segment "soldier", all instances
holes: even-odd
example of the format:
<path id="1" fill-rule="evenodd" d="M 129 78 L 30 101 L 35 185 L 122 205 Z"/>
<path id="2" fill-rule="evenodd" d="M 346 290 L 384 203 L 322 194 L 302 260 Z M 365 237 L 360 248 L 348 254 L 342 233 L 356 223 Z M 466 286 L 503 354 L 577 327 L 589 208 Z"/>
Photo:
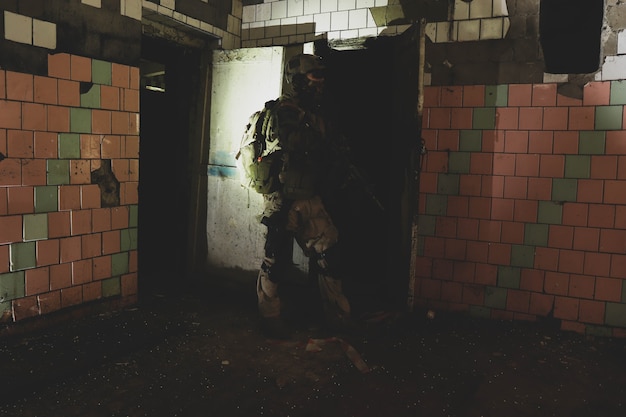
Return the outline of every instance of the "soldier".
<path id="1" fill-rule="evenodd" d="M 285 68 L 286 80 L 292 89 L 291 93 L 281 96 L 274 108 L 281 155 L 278 162 L 276 190 L 263 196 L 265 205 L 261 221 L 267 228 L 264 259 L 257 280 L 258 307 L 262 318 L 262 329 L 269 338 L 289 338 L 289 332 L 281 317 L 281 305 L 277 287 L 292 263 L 292 239 L 294 238 L 310 260 L 310 272 L 317 276 L 322 301 L 326 318 L 335 324 L 348 322 L 350 318 L 350 304 L 343 292 L 338 270 L 340 260 L 338 247 L 339 233 L 328 212 L 325 204 L 339 188 L 343 179 L 335 175 L 341 169 L 338 157 L 344 147 L 336 142 L 340 136 L 334 134 L 324 114 L 324 95 L 325 67 L 320 56 L 301 54 L 290 59 Z"/>

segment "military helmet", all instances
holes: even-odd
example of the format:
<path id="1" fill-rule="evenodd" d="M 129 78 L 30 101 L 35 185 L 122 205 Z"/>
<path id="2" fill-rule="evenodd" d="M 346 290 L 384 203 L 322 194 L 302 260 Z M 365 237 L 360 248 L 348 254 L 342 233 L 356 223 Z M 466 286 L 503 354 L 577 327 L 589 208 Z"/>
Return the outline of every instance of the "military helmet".
<path id="1" fill-rule="evenodd" d="M 293 84 L 297 83 L 298 78 L 305 78 L 307 75 L 315 79 L 323 79 L 326 68 L 322 61 L 322 58 L 318 56 L 310 54 L 298 54 L 290 59 L 287 64 L 285 70 L 286 79 L 288 83 Z"/>

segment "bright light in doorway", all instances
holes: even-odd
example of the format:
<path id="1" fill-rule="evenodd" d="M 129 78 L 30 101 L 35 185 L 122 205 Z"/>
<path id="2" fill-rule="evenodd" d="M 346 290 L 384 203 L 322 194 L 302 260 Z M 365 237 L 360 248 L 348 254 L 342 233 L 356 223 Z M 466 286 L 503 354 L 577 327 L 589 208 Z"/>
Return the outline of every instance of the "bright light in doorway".
<path id="1" fill-rule="evenodd" d="M 142 60 L 140 64 L 141 80 L 141 87 L 147 90 L 158 92 L 162 93 L 166 91 L 166 73 L 165 66 L 160 63 L 150 61 Z"/>

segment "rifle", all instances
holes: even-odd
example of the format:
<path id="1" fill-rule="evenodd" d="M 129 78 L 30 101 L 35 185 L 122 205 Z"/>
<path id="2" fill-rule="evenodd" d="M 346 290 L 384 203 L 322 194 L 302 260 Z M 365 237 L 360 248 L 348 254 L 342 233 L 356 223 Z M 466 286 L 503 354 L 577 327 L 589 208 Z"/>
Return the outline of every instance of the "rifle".
<path id="1" fill-rule="evenodd" d="M 365 179 L 356 166 L 352 162 L 348 161 L 347 162 L 348 175 L 347 182 L 352 181 L 356 183 L 362 191 L 366 193 L 370 199 L 374 202 L 381 211 L 385 211 L 384 207 L 372 190 L 370 186 Z"/>

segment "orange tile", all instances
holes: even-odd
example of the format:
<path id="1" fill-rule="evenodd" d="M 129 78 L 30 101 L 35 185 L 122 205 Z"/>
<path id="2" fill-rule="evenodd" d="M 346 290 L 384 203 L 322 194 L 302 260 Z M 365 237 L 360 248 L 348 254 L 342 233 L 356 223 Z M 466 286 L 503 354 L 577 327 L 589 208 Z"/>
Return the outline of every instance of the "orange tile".
<path id="1" fill-rule="evenodd" d="M 80 209 L 80 187 L 75 185 L 60 185 L 59 188 L 59 210 L 69 210 Z"/>
<path id="2" fill-rule="evenodd" d="M 459 130 L 444 130 L 439 132 L 438 143 L 438 150 L 445 151 L 459 151 Z"/>
<path id="3" fill-rule="evenodd" d="M 496 109 L 496 129 L 510 130 L 514 129 L 518 129 L 519 125 L 519 109 L 515 107 L 500 107 Z"/>
<path id="4" fill-rule="evenodd" d="M 38 268 L 27 270 L 25 273 L 25 295 L 29 296 L 43 293 L 49 291 L 50 281 L 50 271 L 49 267 L 44 267 L 42 268 Z"/>
<path id="5" fill-rule="evenodd" d="M 579 133 L 574 131 L 569 132 L 567 131 L 554 131 L 554 154 L 578 154 Z"/>
<path id="6" fill-rule="evenodd" d="M 549 292 L 547 288 L 547 283 L 549 275 L 555 273 L 549 271 L 556 271 L 558 264 L 559 249 L 550 248 L 542 247 L 537 247 L 535 251 L 535 261 L 534 265 L 535 269 L 546 270 L 545 281 L 546 288 L 543 289 L 547 292 Z"/>
<path id="7" fill-rule="evenodd" d="M 21 103 L 17 102 L 10 101 L 0 100 L 0 128 L 20 129 L 22 124 L 22 108 Z"/>
<path id="8" fill-rule="evenodd" d="M 598 235 L 593 235 L 589 237 L 591 237 L 595 243 L 595 249 L 589 252 L 585 253 L 585 259 L 584 274 L 594 276 L 608 276 L 610 273 L 610 259 L 611 255 L 606 253 L 597 253 L 598 243 Z M 592 287 L 592 295 L 594 289 Z M 594 230 L 598 231 L 598 229 L 594 229 Z"/>
<path id="9" fill-rule="evenodd" d="M 515 157 L 515 176 L 535 177 L 539 176 L 539 165 L 540 155 L 536 154 L 517 154 Z"/>
<path id="10" fill-rule="evenodd" d="M 60 263 L 66 263 L 74 261 L 81 259 L 81 240 L 80 236 L 74 236 L 60 239 Z"/>
<path id="11" fill-rule="evenodd" d="M 523 244 L 524 240 L 524 224 L 520 222 L 508 221 L 503 221 L 502 224 L 501 239 L 502 243 Z"/>
<path id="12" fill-rule="evenodd" d="M 574 321 L 578 320 L 578 316 L 579 300 L 575 298 L 561 297 L 556 297 L 555 300 L 553 313 L 555 318 Z"/>
<path id="13" fill-rule="evenodd" d="M 515 200 L 514 211 L 514 221 L 520 222 L 524 222 L 533 223 L 537 221 L 538 205 L 538 201 L 528 200 Z"/>
<path id="14" fill-rule="evenodd" d="M 124 92 L 124 110 L 130 112 L 139 112 L 139 90 L 125 89 Z"/>
<path id="15" fill-rule="evenodd" d="M 138 182 L 129 181 L 121 184 L 120 196 L 120 200 L 124 201 L 119 203 L 125 205 L 132 204 L 138 204 Z"/>
<path id="16" fill-rule="evenodd" d="M 622 180 L 626 179 L 626 156 L 618 156 L 617 169 L 617 179 Z"/>
<path id="17" fill-rule="evenodd" d="M 112 230 L 114 231 L 102 232 L 102 246 L 103 254 L 107 255 L 115 253 L 120 252 L 120 230 Z"/>
<path id="18" fill-rule="evenodd" d="M 7 156 L 11 158 L 33 158 L 34 154 L 34 136 L 32 131 L 20 130 L 7 130 L 7 144 L 8 150 Z"/>
<path id="19" fill-rule="evenodd" d="M 111 110 L 120 110 L 120 88 L 112 86 L 101 85 L 101 108 Z"/>
<path id="20" fill-rule="evenodd" d="M 562 155 L 540 155 L 540 161 L 539 174 L 541 177 L 560 178 L 564 177 L 565 157 Z"/>
<path id="21" fill-rule="evenodd" d="M 5 157 L 7 154 L 7 136 L 6 129 L 0 129 L 0 153 L 2 153 Z"/>
<path id="22" fill-rule="evenodd" d="M 543 126 L 543 109 L 540 107 L 521 107 L 519 110 L 519 128 L 526 130 L 542 130 Z"/>
<path id="23" fill-rule="evenodd" d="M 543 130 L 568 130 L 568 108 L 564 107 L 548 107 L 544 109 L 543 118 L 544 122 L 543 126 Z"/>
<path id="24" fill-rule="evenodd" d="M 139 180 L 139 159 L 132 159 L 130 160 L 129 161 L 129 180 L 131 181 L 138 182 Z"/>
<path id="25" fill-rule="evenodd" d="M 593 82 L 587 83 L 584 87 L 583 105 L 589 106 L 604 105 L 610 105 L 610 99 L 611 81 L 606 81 L 604 82 Z"/>
<path id="26" fill-rule="evenodd" d="M 463 86 L 446 86 L 441 89 L 440 103 L 440 107 L 463 107 Z"/>
<path id="27" fill-rule="evenodd" d="M 552 184 L 552 178 L 536 178 L 532 177 L 528 179 L 528 198 L 534 200 L 551 200 Z"/>
<path id="28" fill-rule="evenodd" d="M 429 127 L 436 129 L 449 129 L 451 126 L 451 108 L 434 108 L 430 110 L 429 121 Z"/>
<path id="29" fill-rule="evenodd" d="M 60 295 L 60 291 L 54 291 L 47 293 L 38 295 L 37 298 L 40 309 L 40 313 L 43 315 L 51 313 L 57 311 L 61 309 Z"/>
<path id="30" fill-rule="evenodd" d="M 71 75 L 70 72 L 70 55 L 66 53 L 61 53 L 55 54 L 48 55 L 48 75 L 51 77 L 69 79 Z"/>
<path id="31" fill-rule="evenodd" d="M 138 90 L 140 86 L 140 72 L 138 67 L 130 67 L 130 71 L 129 86 L 132 89 L 136 89 Z"/>
<path id="32" fill-rule="evenodd" d="M 100 141 L 101 135 L 80 134 L 80 154 L 82 159 L 100 159 Z"/>
<path id="33" fill-rule="evenodd" d="M 6 98 L 9 100 L 33 102 L 34 94 L 34 76 L 30 74 L 21 73 L 10 71 L 6 71 Z"/>
<path id="34" fill-rule="evenodd" d="M 9 250 L 10 246 L 8 245 L 0 245 L 0 273 L 4 273 L 9 271 L 10 266 L 9 265 Z"/>
<path id="35" fill-rule="evenodd" d="M 58 100 L 57 93 L 58 93 L 57 86 L 57 80 L 53 78 L 38 76 L 34 76 L 34 101 L 38 103 L 51 104 L 57 104 Z"/>
<path id="36" fill-rule="evenodd" d="M 504 130 L 488 130 L 483 132 L 482 145 L 482 152 L 503 152 L 504 148 Z"/>
<path id="37" fill-rule="evenodd" d="M 481 196 L 481 176 L 477 175 L 461 175 L 459 181 L 459 188 L 461 195 L 466 196 Z"/>
<path id="38" fill-rule="evenodd" d="M 554 303 L 554 296 L 533 292 L 531 295 L 529 309 L 529 313 L 538 315 L 543 317 L 547 316 L 552 312 Z"/>
<path id="39" fill-rule="evenodd" d="M 70 184 L 90 184 L 91 180 L 90 161 L 88 160 L 70 160 Z"/>
<path id="40" fill-rule="evenodd" d="M 470 197 L 469 202 L 469 217 L 479 219 L 489 219 L 491 216 L 491 199 L 482 197 Z"/>
<path id="41" fill-rule="evenodd" d="M 100 282 L 90 282 L 82 285 L 83 291 L 83 301 L 86 302 L 93 301 L 102 298 L 102 286 Z"/>
<path id="42" fill-rule="evenodd" d="M 614 253 L 618 253 L 622 254 L 626 252 L 626 230 L 606 229 L 601 229 L 600 236 L 599 251 L 602 252 Z"/>
<path id="43" fill-rule="evenodd" d="M 590 204 L 588 207 L 588 221 L 587 223 L 589 227 L 612 228 L 614 224 L 615 212 L 615 206 L 611 205 L 599 204 Z"/>
<path id="44" fill-rule="evenodd" d="M 515 154 L 495 154 L 493 162 L 493 171 L 494 175 L 514 175 L 515 169 Z"/>
<path id="45" fill-rule="evenodd" d="M 568 130 L 594 130 L 595 124 L 595 108 L 590 106 L 584 107 L 569 107 L 569 119 Z"/>
<path id="46" fill-rule="evenodd" d="M 491 198 L 496 197 L 503 197 L 504 193 L 504 176 L 482 176 L 481 194 L 482 196 Z"/>
<path id="47" fill-rule="evenodd" d="M 97 257 L 93 258 L 93 270 L 92 275 L 94 280 L 106 279 L 111 277 L 111 255 Z"/>
<path id="48" fill-rule="evenodd" d="M 70 128 L 70 115 L 69 108 L 65 107 L 53 106 L 47 106 L 48 131 L 53 132 L 69 132 Z"/>
<path id="49" fill-rule="evenodd" d="M 483 153 L 473 152 L 470 157 L 470 174 L 487 175 L 491 175 L 493 172 L 493 160 L 494 156 L 490 153 Z"/>
<path id="50" fill-rule="evenodd" d="M 579 309 L 579 319 L 581 322 L 601 325 L 604 324 L 604 321 L 606 304 L 603 302 L 587 300 L 580 300 Z"/>
<path id="51" fill-rule="evenodd" d="M 514 131 L 506 131 L 504 139 L 504 151 L 507 153 L 527 153 L 528 149 L 528 131 L 522 130 L 518 131 L 512 130 Z"/>
<path id="52" fill-rule="evenodd" d="M 575 107 L 582 106 L 582 98 L 575 98 L 566 96 L 558 93 L 558 88 L 557 91 L 557 101 L 556 106 L 563 107 Z"/>
<path id="53" fill-rule="evenodd" d="M 70 236 L 71 232 L 71 228 L 70 211 L 64 211 L 62 212 L 54 212 L 48 213 L 48 237 L 51 238 L 65 237 Z"/>
<path id="54" fill-rule="evenodd" d="M 22 128 L 26 130 L 32 130 L 47 131 L 47 111 L 46 107 L 42 104 L 34 103 L 22 103 Z"/>
<path id="55" fill-rule="evenodd" d="M 22 162 L 22 181 L 23 185 L 42 186 L 47 185 L 47 167 L 46 160 L 40 159 L 27 159 Z"/>
<path id="56" fill-rule="evenodd" d="M 94 258 L 102 255 L 102 239 L 100 233 L 92 233 L 81 236 L 81 249 L 83 258 Z"/>
<path id="57" fill-rule="evenodd" d="M 549 225 L 548 242 L 548 246 L 552 248 L 567 249 L 572 249 L 574 232 L 574 227 L 570 226 L 556 225 Z"/>
<path id="58" fill-rule="evenodd" d="M 92 263 L 91 259 L 82 259 L 71 263 L 72 267 L 72 285 L 78 285 L 87 283 L 92 281 Z"/>
<path id="59" fill-rule="evenodd" d="M 134 295 L 138 294 L 138 273 L 131 273 L 122 276 L 121 283 L 121 292 L 122 296 L 127 296 Z"/>
<path id="60" fill-rule="evenodd" d="M 623 280 L 619 279 L 610 278 L 602 277 L 597 277 L 596 281 L 594 297 L 597 300 L 609 301 L 614 302 L 620 302 L 621 300 L 622 286 L 626 284 L 623 284 Z"/>
<path id="61" fill-rule="evenodd" d="M 17 299 L 12 301 L 13 313 L 13 317 L 15 321 L 23 320 L 29 318 L 35 317 L 39 315 L 39 308 L 36 296 L 31 296 Z"/>
<path id="62" fill-rule="evenodd" d="M 92 219 L 92 210 L 72 210 L 70 215 L 71 223 L 71 235 L 74 236 L 83 235 L 91 233 L 92 225 L 91 221 Z"/>
<path id="63" fill-rule="evenodd" d="M 600 235 L 600 229 L 596 228 L 592 228 L 576 227 L 574 233 L 573 248 L 577 250 L 592 251 L 598 251 Z M 600 273 L 597 271 L 592 273 L 595 275 L 608 275 L 609 271 L 608 272 L 609 259 L 607 257 L 602 264 L 593 265 L 594 268 L 597 267 L 607 268 L 606 272 Z M 587 257 L 591 256 L 589 253 Z"/>
<path id="64" fill-rule="evenodd" d="M 0 70 L 0 99 L 5 99 L 6 97 L 6 89 L 5 72 L 4 70 Z"/>
<path id="65" fill-rule="evenodd" d="M 591 276 L 583 275 L 572 275 L 570 278 L 568 294 L 573 297 L 591 299 L 593 298 L 593 293 L 595 286 L 595 278 Z"/>
<path id="66" fill-rule="evenodd" d="M 129 88 L 130 84 L 130 68 L 126 65 L 115 63 L 111 63 L 112 81 L 112 85 L 118 87 L 125 88 Z"/>
<path id="67" fill-rule="evenodd" d="M 614 227 L 622 229 L 626 229 L 626 206 L 624 206 L 618 205 L 617 207 L 616 205 L 615 219 L 615 223 Z"/>
<path id="68" fill-rule="evenodd" d="M 58 239 L 49 239 L 45 240 L 40 240 L 36 242 L 36 258 L 37 266 L 47 266 L 59 263 L 60 253 L 60 247 Z"/>
<path id="69" fill-rule="evenodd" d="M 61 290 L 61 304 L 62 308 L 65 308 L 77 305 L 83 303 L 82 286 L 76 286 L 74 287 L 65 288 Z"/>
<path id="70" fill-rule="evenodd" d="M 125 182 L 130 180 L 129 171 L 129 163 L 128 159 L 114 159 L 110 162 L 112 162 L 112 170 L 117 180 L 121 182 Z"/>
<path id="71" fill-rule="evenodd" d="M 34 132 L 34 157 L 44 159 L 56 159 L 58 155 L 58 135 L 53 133 L 47 132 Z"/>
<path id="72" fill-rule="evenodd" d="M 583 272 L 584 252 L 580 251 L 566 250 L 561 250 L 559 254 L 559 272 L 567 273 L 580 274 Z"/>
<path id="73" fill-rule="evenodd" d="M 77 81 L 91 82 L 91 77 L 92 73 L 91 66 L 91 59 L 86 57 L 75 55 L 70 55 L 70 65 L 71 79 Z"/>
<path id="74" fill-rule="evenodd" d="M 22 184 L 21 177 L 21 160 L 12 158 L 6 158 L 0 165 L 0 186 L 18 186 Z"/>
<path id="75" fill-rule="evenodd" d="M 522 199 L 526 199 L 527 197 L 528 178 L 524 177 L 506 176 L 504 186 L 504 198 Z"/>
<path id="76" fill-rule="evenodd" d="M 128 211 L 129 211 L 127 206 L 121 206 L 119 207 L 115 207 L 111 209 L 111 225 L 112 229 L 125 229 L 129 227 L 129 216 Z"/>
<path id="77" fill-rule="evenodd" d="M 463 86 L 463 107 L 483 107 L 485 103 L 485 87 L 481 85 L 472 85 L 468 86 Z"/>
<path id="78" fill-rule="evenodd" d="M 465 196 L 448 196 L 447 215 L 452 217 L 461 218 L 467 217 L 469 213 L 469 197 Z"/>
<path id="79" fill-rule="evenodd" d="M 112 230 L 111 223 L 111 208 L 101 208 L 92 210 L 92 232 L 104 232 Z"/>
<path id="80" fill-rule="evenodd" d="M 505 198 L 493 198 L 491 206 L 491 218 L 494 220 L 511 221 L 513 220 L 514 206 L 514 200 Z"/>
<path id="81" fill-rule="evenodd" d="M 52 265 L 50 268 L 50 289 L 54 290 L 62 288 L 66 288 L 72 285 L 72 273 L 71 264 L 67 263 L 56 265 Z"/>
<path id="82" fill-rule="evenodd" d="M 616 179 L 617 177 L 618 156 L 591 155 L 591 178 L 596 179 Z"/>
<path id="83" fill-rule="evenodd" d="M 25 186 L 23 187 L 11 187 L 7 190 L 8 204 L 8 214 L 19 214 L 34 213 L 34 188 L 31 186 Z"/>
<path id="84" fill-rule="evenodd" d="M 0 217 L 0 244 L 6 244 L 18 242 L 22 242 L 22 216 L 4 216 Z"/>
<path id="85" fill-rule="evenodd" d="M 67 80 L 58 80 L 58 104 L 61 105 L 73 107 L 80 107 L 80 86 L 79 82 L 75 81 Z"/>
<path id="86" fill-rule="evenodd" d="M 510 265 L 511 244 L 491 243 L 489 247 L 488 259 L 489 263 L 499 265 Z"/>
<path id="87" fill-rule="evenodd" d="M 606 180 L 605 183 L 604 198 L 604 202 L 610 204 L 626 204 L 626 181 L 620 180 Z"/>
<path id="88" fill-rule="evenodd" d="M 545 272 L 534 269 L 523 269 L 520 273 L 520 289 L 526 290 L 534 292 L 543 292 L 543 286 L 544 282 Z"/>
<path id="89" fill-rule="evenodd" d="M 96 208 L 101 208 L 101 192 L 99 186 L 95 184 L 85 185 L 81 186 L 81 209 Z"/>
<path id="90" fill-rule="evenodd" d="M 451 113 L 451 128 L 456 129 L 472 129 L 473 122 L 472 117 L 473 117 L 473 113 L 471 108 L 452 108 Z"/>
<path id="91" fill-rule="evenodd" d="M 622 278 L 626 278 L 626 255 L 613 254 L 611 257 L 611 277 Z"/>
<path id="92" fill-rule="evenodd" d="M 557 84 L 536 84 L 532 86 L 532 107 L 556 106 Z"/>
<path id="93" fill-rule="evenodd" d="M 113 134 L 118 134 L 125 135 L 129 133 L 130 120 L 129 118 L 130 114 L 126 112 L 111 112 L 111 126 Z"/>
<path id="94" fill-rule="evenodd" d="M 441 102 L 441 93 L 442 87 L 434 86 L 424 86 L 424 107 L 436 107 L 440 106 Z"/>
<path id="95" fill-rule="evenodd" d="M 116 159 L 121 157 L 121 137 L 113 135 L 108 135 L 102 137 L 100 141 L 101 151 L 101 157 L 104 159 Z"/>
<path id="96" fill-rule="evenodd" d="M 606 149 L 605 153 L 608 154 L 626 155 L 626 130 L 618 130 L 614 131 L 606 131 Z"/>
<path id="97" fill-rule="evenodd" d="M 4 187 L 0 188 L 0 215 L 6 215 L 8 212 L 8 202 L 7 191 L 7 187 Z"/>
<path id="98" fill-rule="evenodd" d="M 107 110 L 103 110 L 93 109 L 92 112 L 92 133 L 97 134 L 111 134 L 111 112 Z"/>
<path id="99" fill-rule="evenodd" d="M 587 223 L 589 212 L 589 205 L 584 203 L 568 203 L 563 204 L 562 220 L 562 224 L 576 226 L 587 226 L 588 222 Z"/>
<path id="100" fill-rule="evenodd" d="M 507 292 L 506 309 L 510 311 L 518 312 L 523 313 L 528 313 L 530 306 L 530 292 L 526 291 L 522 291 L 513 289 L 509 289 Z"/>
<path id="101" fill-rule="evenodd" d="M 577 198 L 577 202 L 596 203 L 601 203 L 603 200 L 603 186 L 604 180 L 592 180 L 578 179 Z"/>
<path id="102" fill-rule="evenodd" d="M 528 84 L 509 84 L 508 101 L 508 105 L 512 107 L 514 106 L 519 107 L 527 107 L 531 105 L 532 93 L 532 85 Z"/>

